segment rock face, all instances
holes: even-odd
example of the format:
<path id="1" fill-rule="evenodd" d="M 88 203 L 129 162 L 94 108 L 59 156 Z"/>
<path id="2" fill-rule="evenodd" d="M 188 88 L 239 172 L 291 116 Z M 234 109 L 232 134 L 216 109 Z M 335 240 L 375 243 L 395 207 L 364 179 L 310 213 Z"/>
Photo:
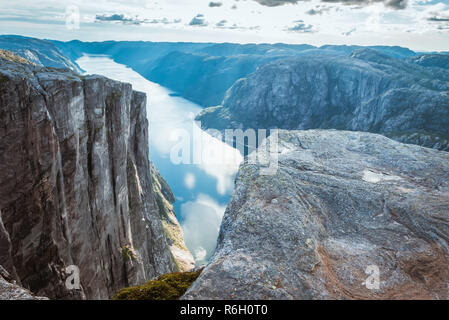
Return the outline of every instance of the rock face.
<path id="1" fill-rule="evenodd" d="M 236 183 L 236 188 L 225 213 L 215 254 L 198 279 L 183 298 L 216 299 L 449 299 L 449 153 L 396 142 L 382 136 L 368 133 L 327 130 L 281 131 L 279 135 L 279 170 L 272 176 L 259 175 L 259 165 L 242 164 Z M 376 287 L 377 274 L 380 282 Z"/>
<path id="2" fill-rule="evenodd" d="M 67 70 L 45 69 L 0 58 L 0 262 L 18 283 L 37 294 L 57 299 L 68 298 L 108 299 L 121 288 L 142 283 L 156 276 L 178 270 L 163 224 L 161 213 L 170 208 L 170 200 L 165 199 L 169 193 L 165 187 L 162 196 L 155 191 L 155 170 L 151 170 L 148 141 L 148 124 L 146 116 L 146 96 L 132 90 L 131 85 L 114 81 L 98 76 L 81 77 Z M 68 289 L 65 282 L 73 273 L 67 266 L 79 267 L 80 285 L 78 290 Z M 175 218 L 171 216 L 173 228 L 179 227 Z M 182 241 L 182 234 L 177 237 Z"/>
<path id="3" fill-rule="evenodd" d="M 226 92 L 234 83 L 237 80 L 255 71 L 258 66 L 269 62 L 277 58 L 276 57 L 257 55 L 240 55 L 228 57 L 176 52 L 172 52 L 159 60 L 155 67 L 147 72 L 146 77 L 152 81 L 168 87 L 177 92 L 182 96 L 190 100 L 203 106 L 215 105 L 221 103 Z"/>
<path id="4" fill-rule="evenodd" d="M 445 54 L 426 54 L 424 55 L 420 55 L 413 57 L 410 58 L 409 61 L 425 67 L 440 68 L 445 69 L 449 69 L 449 55 Z"/>
<path id="5" fill-rule="evenodd" d="M 0 265 L 0 300 L 49 300 L 45 297 L 39 297 L 35 296 L 27 290 L 15 284 L 13 279 L 7 271 Z"/>
<path id="6" fill-rule="evenodd" d="M 371 49 L 359 49 L 354 51 L 350 57 L 340 56 L 309 56 L 279 60 L 261 67 L 247 78 L 237 81 L 228 92 L 221 106 L 205 109 L 198 117 L 203 127 L 220 129 L 231 128 L 261 128 L 300 129 L 329 128 L 381 133 L 398 141 L 417 144 L 442 150 L 449 150 L 449 76 L 446 70 L 439 68 L 428 68 L 393 58 Z"/>

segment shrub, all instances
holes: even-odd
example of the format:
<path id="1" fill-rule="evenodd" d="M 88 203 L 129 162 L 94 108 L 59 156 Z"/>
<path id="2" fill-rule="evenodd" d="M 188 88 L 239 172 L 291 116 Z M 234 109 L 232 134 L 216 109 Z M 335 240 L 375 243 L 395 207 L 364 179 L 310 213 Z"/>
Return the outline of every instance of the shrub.
<path id="1" fill-rule="evenodd" d="M 177 272 L 163 275 L 154 280 L 152 280 L 145 284 L 127 288 L 120 290 L 113 298 L 113 300 L 175 300 L 180 298 L 198 277 L 202 270 L 190 272 Z"/>

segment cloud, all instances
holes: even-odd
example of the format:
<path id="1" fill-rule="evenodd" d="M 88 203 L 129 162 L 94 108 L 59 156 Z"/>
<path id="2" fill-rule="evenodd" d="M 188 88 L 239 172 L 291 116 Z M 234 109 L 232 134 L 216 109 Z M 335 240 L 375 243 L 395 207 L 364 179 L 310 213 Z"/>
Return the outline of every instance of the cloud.
<path id="1" fill-rule="evenodd" d="M 209 7 L 221 7 L 223 5 L 222 2 L 210 2 L 209 5 Z"/>
<path id="2" fill-rule="evenodd" d="M 449 16 L 440 15 L 437 13 L 431 17 L 430 17 L 426 20 L 433 22 L 449 22 Z"/>
<path id="3" fill-rule="evenodd" d="M 186 187 L 190 190 L 194 188 L 195 186 L 196 179 L 194 174 L 193 174 L 189 172 L 185 174 L 184 179 L 184 183 Z"/>
<path id="4" fill-rule="evenodd" d="M 161 18 L 163 19 L 158 19 L 146 20 L 145 22 L 153 24 L 172 24 L 179 23 L 183 20 L 179 19 L 170 20 L 166 18 Z"/>
<path id="5" fill-rule="evenodd" d="M 106 15 L 108 14 L 98 15 L 98 13 L 95 17 L 95 22 L 107 22 L 127 24 L 141 25 L 146 23 L 151 24 L 165 24 L 180 23 L 181 19 L 170 20 L 166 18 L 158 19 L 144 19 L 137 16 L 131 17 L 133 16 L 128 16 L 124 14 L 119 14 L 112 14 Z"/>
<path id="6" fill-rule="evenodd" d="M 223 20 L 219 21 L 216 25 L 218 27 L 225 27 L 226 23 L 227 25 L 227 20 Z"/>
<path id="7" fill-rule="evenodd" d="M 407 6 L 409 0 L 320 0 L 323 2 L 335 3 L 339 3 L 347 5 L 353 5 L 366 6 L 371 4 L 376 3 L 382 2 L 387 7 L 395 9 L 405 9 Z M 299 0 L 253 0 L 262 5 L 272 7 L 279 6 L 287 4 L 295 4 L 299 2 Z"/>
<path id="8" fill-rule="evenodd" d="M 387 7 L 398 10 L 406 8 L 409 0 L 321 0 L 322 2 L 335 3 L 340 3 L 346 5 L 357 5 L 361 7 L 367 6 L 376 3 L 382 3 Z"/>
<path id="9" fill-rule="evenodd" d="M 212 254 L 215 248 L 218 235 L 223 215 L 225 210 L 225 206 L 222 206 L 205 194 L 199 194 L 196 200 L 184 203 L 181 207 L 181 215 L 183 219 L 182 226 L 185 241 L 187 246 L 192 253 L 197 264 L 202 264 L 206 262 Z"/>
<path id="10" fill-rule="evenodd" d="M 330 11 L 333 7 L 321 6 L 316 6 L 316 7 L 309 10 L 305 12 L 306 14 L 311 15 L 321 15 Z"/>
<path id="11" fill-rule="evenodd" d="M 437 25 L 437 29 L 440 30 L 449 30 L 449 15 L 442 14 L 437 12 L 431 12 L 432 16 L 428 17 L 426 20 L 435 25 Z"/>
<path id="12" fill-rule="evenodd" d="M 139 24 L 145 21 L 143 20 L 142 20 L 137 17 L 129 17 L 123 14 L 111 14 L 109 15 L 105 14 L 103 15 L 96 15 L 95 19 L 96 21 L 105 22 L 119 22 L 129 24 Z"/>
<path id="13" fill-rule="evenodd" d="M 240 26 L 235 23 L 231 25 L 228 25 L 228 21 L 226 20 L 222 20 L 217 23 L 214 25 L 218 28 L 222 29 L 237 30 L 235 29 L 244 30 L 260 30 L 260 26 L 254 26 L 244 27 Z"/>
<path id="14" fill-rule="evenodd" d="M 293 32 L 304 33 L 310 33 L 315 32 L 313 29 L 313 25 L 307 24 L 305 24 L 303 20 L 297 20 L 296 22 L 295 20 L 295 25 L 291 27 L 287 28 L 287 31 Z"/>
<path id="15" fill-rule="evenodd" d="M 190 21 L 189 25 L 192 26 L 201 26 L 199 27 L 207 26 L 208 24 L 205 20 L 203 14 L 198 14 Z"/>
<path id="16" fill-rule="evenodd" d="M 357 30 L 358 29 L 354 28 L 346 32 L 342 33 L 342 35 L 349 36 Z"/>
<path id="17" fill-rule="evenodd" d="M 261 5 L 268 6 L 272 7 L 279 6 L 287 4 L 295 4 L 299 1 L 297 0 L 253 0 L 255 1 L 261 4 Z"/>

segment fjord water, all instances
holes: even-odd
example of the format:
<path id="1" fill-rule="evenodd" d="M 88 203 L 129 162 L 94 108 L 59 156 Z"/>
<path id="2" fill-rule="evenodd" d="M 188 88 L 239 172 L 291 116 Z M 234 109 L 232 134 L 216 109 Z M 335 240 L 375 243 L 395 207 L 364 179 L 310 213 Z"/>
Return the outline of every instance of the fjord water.
<path id="1" fill-rule="evenodd" d="M 170 186 L 176 198 L 175 211 L 183 229 L 186 245 L 192 253 L 197 264 L 202 264 L 210 257 L 214 250 L 223 214 L 234 186 L 234 178 L 242 158 L 239 152 L 200 129 L 193 119 L 202 110 L 199 106 L 187 100 L 177 96 L 168 89 L 149 81 L 133 70 L 121 64 L 115 62 L 107 56 L 85 55 L 76 61 L 81 68 L 85 70 L 87 74 L 99 74 L 115 80 L 131 83 L 134 90 L 147 93 L 147 115 L 149 123 L 150 149 L 150 159 L 159 170 Z M 202 146 L 206 161 L 193 161 L 194 147 Z M 178 156 L 187 154 L 191 160 L 178 164 Z M 181 145 L 191 147 L 188 150 L 177 151 Z M 182 143 L 182 137 L 189 136 L 186 143 Z"/>

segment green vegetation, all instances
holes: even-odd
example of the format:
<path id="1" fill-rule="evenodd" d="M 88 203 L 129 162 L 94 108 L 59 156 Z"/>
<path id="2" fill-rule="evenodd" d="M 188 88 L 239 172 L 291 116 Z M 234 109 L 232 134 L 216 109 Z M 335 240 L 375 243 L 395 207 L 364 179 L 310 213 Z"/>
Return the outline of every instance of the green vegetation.
<path id="1" fill-rule="evenodd" d="M 122 246 L 121 250 L 122 256 L 125 262 L 132 260 L 134 260 L 137 258 L 135 253 L 133 249 L 131 247 L 127 246 Z"/>
<path id="2" fill-rule="evenodd" d="M 162 275 L 155 280 L 152 280 L 145 284 L 120 290 L 113 298 L 113 300 L 174 300 L 179 299 L 199 276 L 202 270 L 191 272 L 179 272 Z"/>

